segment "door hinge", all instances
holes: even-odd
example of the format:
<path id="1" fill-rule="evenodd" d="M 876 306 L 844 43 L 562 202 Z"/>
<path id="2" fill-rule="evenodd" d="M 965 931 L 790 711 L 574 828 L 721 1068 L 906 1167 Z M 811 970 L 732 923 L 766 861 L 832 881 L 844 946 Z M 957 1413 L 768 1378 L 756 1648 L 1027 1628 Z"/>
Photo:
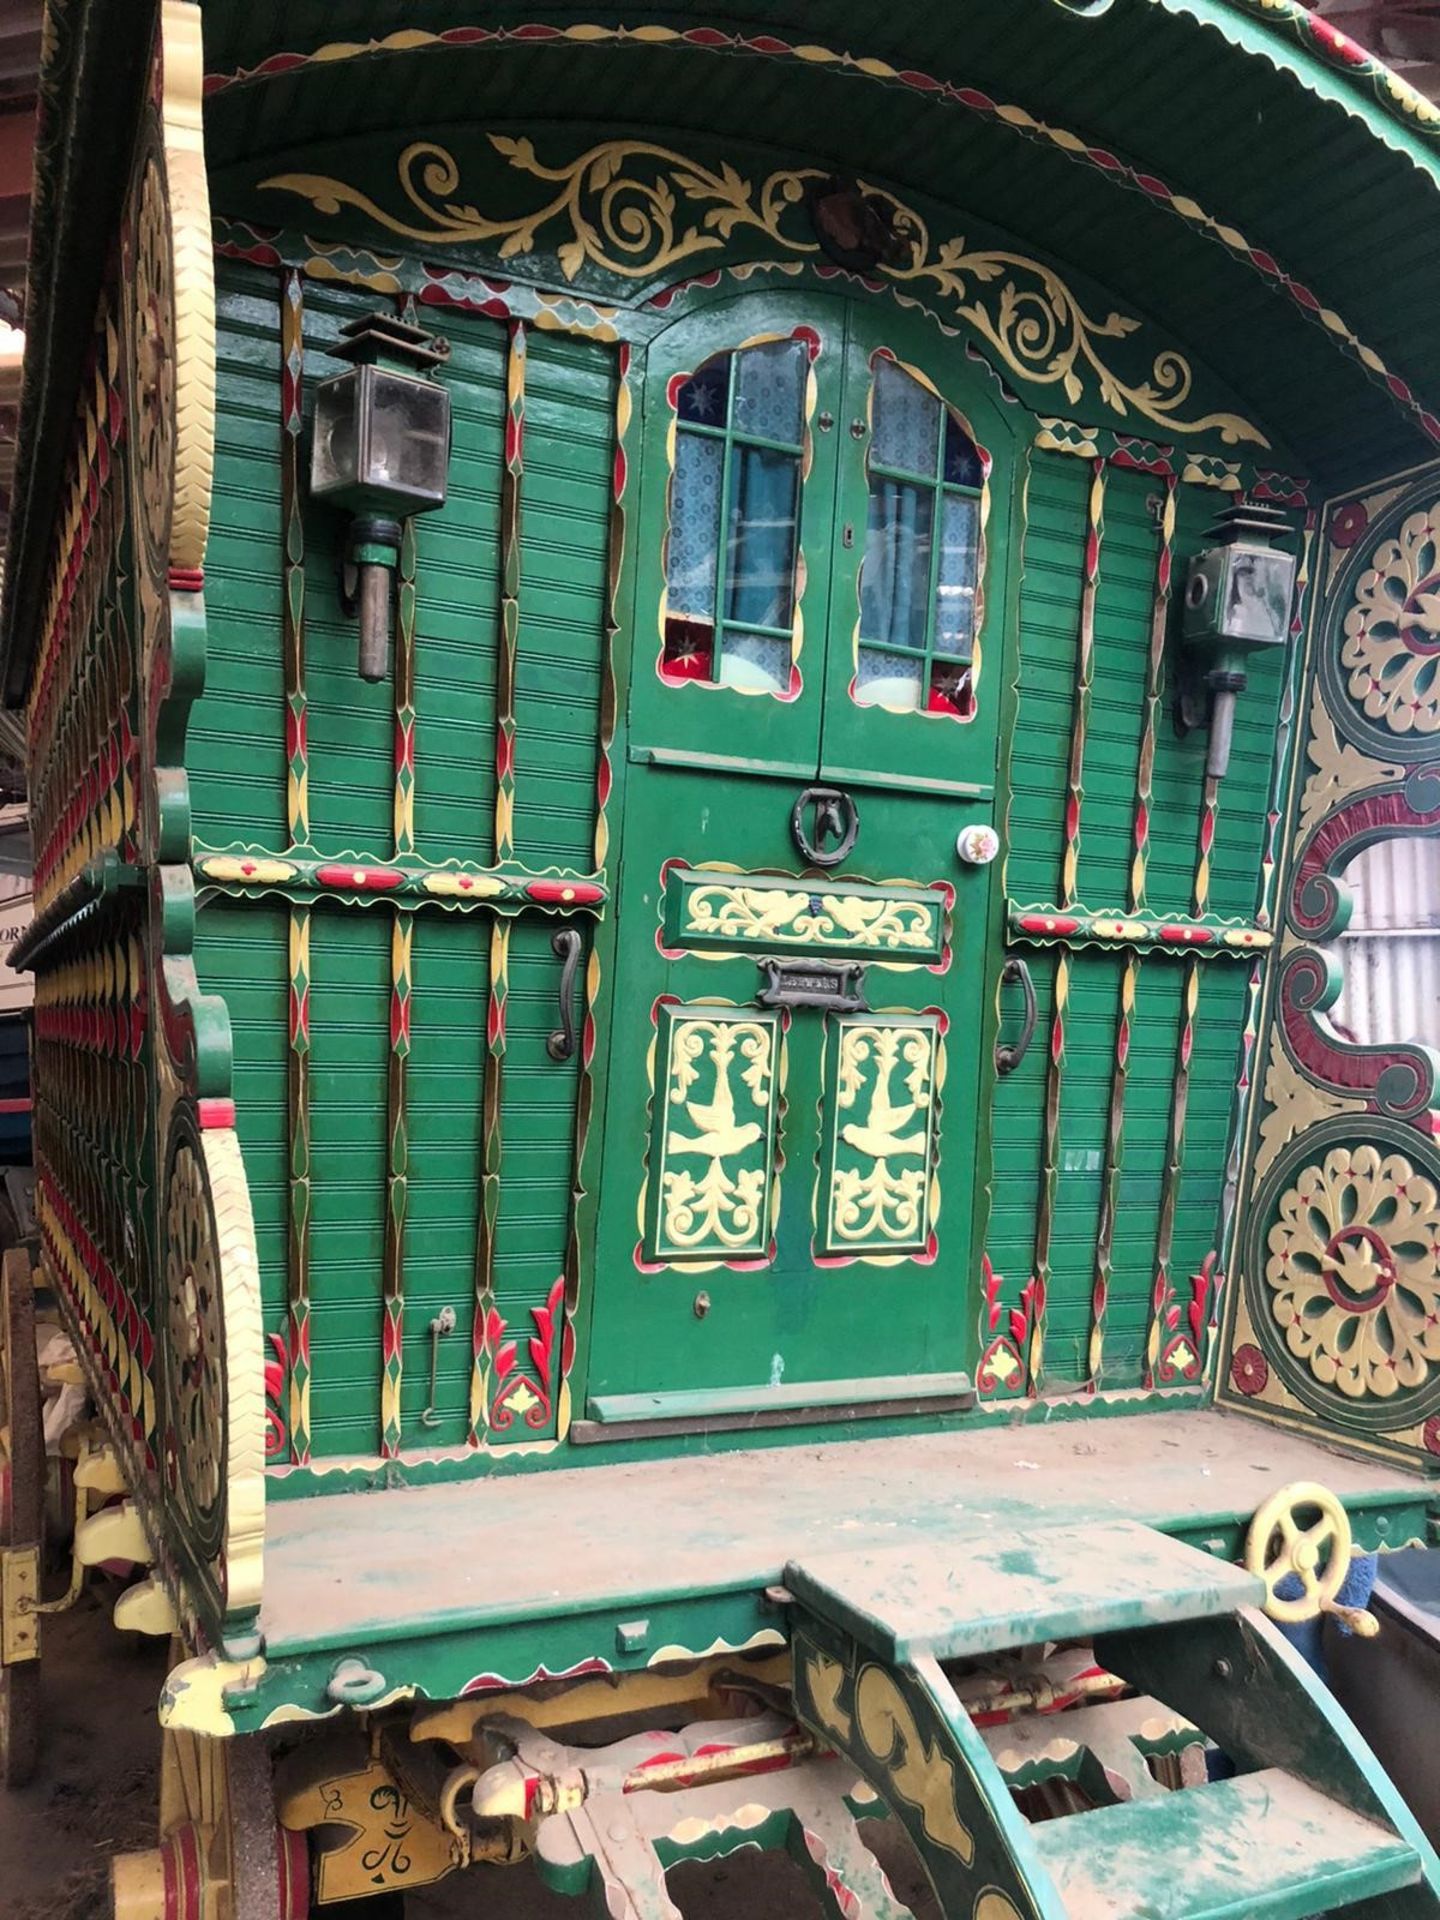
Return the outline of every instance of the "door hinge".
<path id="1" fill-rule="evenodd" d="M 0 1550 L 0 1663 L 6 1666 L 40 1658 L 38 1604 L 40 1596 L 40 1558 L 38 1546 Z"/>

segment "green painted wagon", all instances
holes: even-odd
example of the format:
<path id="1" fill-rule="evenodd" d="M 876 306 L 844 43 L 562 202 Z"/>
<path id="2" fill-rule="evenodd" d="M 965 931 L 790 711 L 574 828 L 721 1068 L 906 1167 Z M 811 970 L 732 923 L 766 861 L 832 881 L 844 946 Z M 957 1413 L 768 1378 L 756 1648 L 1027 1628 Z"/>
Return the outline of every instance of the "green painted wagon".
<path id="1" fill-rule="evenodd" d="M 40 1266 L 6 1266 L 9 1461 L 2 1613 L 9 1774 L 34 1745 L 43 1621 L 31 1320 L 57 1314 L 84 1369 L 74 1564 L 134 1563 L 120 1624 L 173 1638 L 158 1848 L 116 1863 L 121 1920 L 287 1920 L 456 1878 L 477 1914 L 518 1912 L 517 1863 L 616 1920 L 676 1914 L 668 1870 L 759 1848 L 789 1852 L 829 1915 L 907 1916 L 876 1857 L 899 1844 L 945 1920 L 1409 1920 L 1440 1913 L 1440 1865 L 1379 1765 L 1280 1627 L 1374 1623 L 1345 1599 L 1353 1557 L 1433 1538 L 1440 1445 L 1440 1018 L 1395 985 L 1432 979 L 1440 839 L 1440 114 L 1293 0 L 968 0 L 960 7 L 783 0 L 712 6 L 49 0 L 18 479 L 5 584 L 4 697 L 28 715 L 38 914 L 17 959 L 33 969 Z"/>

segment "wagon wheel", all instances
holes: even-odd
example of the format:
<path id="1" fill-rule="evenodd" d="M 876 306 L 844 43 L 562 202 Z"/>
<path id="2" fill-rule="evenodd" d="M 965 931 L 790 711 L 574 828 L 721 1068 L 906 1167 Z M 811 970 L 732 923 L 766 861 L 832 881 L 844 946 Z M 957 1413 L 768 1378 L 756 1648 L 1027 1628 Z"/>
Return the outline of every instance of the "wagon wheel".
<path id="1" fill-rule="evenodd" d="M 43 1539 L 45 1463 L 39 1372 L 36 1356 L 33 1277 L 26 1254 L 16 1248 L 5 1253 L 0 1274 L 0 1372 L 3 1376 L 5 1425 L 3 1478 L 0 1482 L 0 1547 L 10 1564 L 7 1584 L 16 1586 L 23 1563 L 9 1558 L 30 1549 L 34 1597 L 38 1600 L 39 1562 Z M 6 1657 L 0 1668 L 0 1778 L 10 1791 L 25 1785 L 33 1778 L 39 1755 L 40 1707 L 38 1620 L 31 1614 L 28 1624 L 7 1621 L 0 1630 Z"/>
<path id="2" fill-rule="evenodd" d="M 1296 1482 L 1279 1490 L 1264 1502 L 1253 1517 L 1246 1539 L 1245 1560 L 1247 1570 L 1261 1577 L 1266 1589 L 1265 1612 L 1278 1622 L 1297 1625 L 1331 1609 L 1350 1569 L 1353 1536 L 1345 1508 L 1334 1494 L 1318 1483 Z M 1278 1584 L 1293 1576 L 1302 1592 L 1288 1597 L 1277 1595 Z M 1309 1523 L 1302 1526 L 1300 1515 L 1306 1515 Z"/>
<path id="3" fill-rule="evenodd" d="M 277 1824 L 269 1751 L 260 1737 L 217 1739 L 185 1733 L 166 1733 L 161 1772 L 161 1844 L 154 1850 L 117 1856 L 112 1865 L 113 1920 L 301 1920 L 310 1914 L 307 1837 L 287 1832 Z"/>

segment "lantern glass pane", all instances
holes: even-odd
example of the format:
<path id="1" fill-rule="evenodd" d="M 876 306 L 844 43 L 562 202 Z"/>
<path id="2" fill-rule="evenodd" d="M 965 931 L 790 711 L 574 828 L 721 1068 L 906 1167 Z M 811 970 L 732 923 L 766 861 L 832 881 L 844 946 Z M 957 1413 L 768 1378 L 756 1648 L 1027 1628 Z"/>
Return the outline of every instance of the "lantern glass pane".
<path id="1" fill-rule="evenodd" d="M 1274 644 L 1285 641 L 1288 629 L 1295 563 L 1291 556 L 1268 549 L 1234 548 L 1226 582 L 1222 625 L 1227 638 Z"/>
<path id="2" fill-rule="evenodd" d="M 312 451 L 311 485 L 315 495 L 324 498 L 355 487 L 358 475 L 357 393 L 360 384 L 358 374 L 353 370 L 323 384 L 317 390 Z"/>
<path id="3" fill-rule="evenodd" d="M 449 446 L 449 397 L 444 389 L 430 382 L 375 370 L 371 374 L 366 486 L 376 498 L 387 497 L 398 507 L 420 502 L 440 504 L 444 499 Z"/>

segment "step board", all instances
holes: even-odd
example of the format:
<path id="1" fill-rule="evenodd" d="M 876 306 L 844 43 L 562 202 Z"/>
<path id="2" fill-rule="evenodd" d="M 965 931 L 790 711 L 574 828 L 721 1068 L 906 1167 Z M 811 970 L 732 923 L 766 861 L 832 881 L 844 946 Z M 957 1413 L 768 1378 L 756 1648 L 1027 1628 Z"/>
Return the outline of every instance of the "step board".
<path id="1" fill-rule="evenodd" d="M 923 1543 L 816 1553 L 786 1567 L 784 1584 L 804 1605 L 893 1662 L 907 1663 L 924 1652 L 943 1660 L 993 1652 L 1017 1646 L 1217 1616 L 1263 1601 L 1263 1584 L 1245 1571 L 1137 1522 L 1118 1521 L 1075 1527 L 1007 1528 L 984 1534 L 943 1534 Z"/>
<path id="2" fill-rule="evenodd" d="M 1420 1883 L 1420 1858 L 1401 1837 L 1343 1807 L 1281 1769 L 1270 1770 L 1058 1819 L 1035 1826 L 1031 1837 L 1073 1920 L 1288 1920 L 1301 1920 Z"/>

